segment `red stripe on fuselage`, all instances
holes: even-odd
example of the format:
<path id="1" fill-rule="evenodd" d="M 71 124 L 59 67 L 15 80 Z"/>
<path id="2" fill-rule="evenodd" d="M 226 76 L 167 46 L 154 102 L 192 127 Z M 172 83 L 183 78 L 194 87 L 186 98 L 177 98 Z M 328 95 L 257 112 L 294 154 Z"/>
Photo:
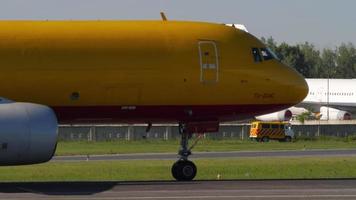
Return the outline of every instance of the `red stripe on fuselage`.
<path id="1" fill-rule="evenodd" d="M 281 104 L 274 104 L 272 105 L 222 105 L 186 106 L 52 106 L 60 123 L 145 123 L 149 122 L 156 123 L 170 123 L 196 121 L 216 121 L 221 122 L 238 120 L 251 118 L 255 116 L 280 110 L 290 107 L 293 105 Z"/>

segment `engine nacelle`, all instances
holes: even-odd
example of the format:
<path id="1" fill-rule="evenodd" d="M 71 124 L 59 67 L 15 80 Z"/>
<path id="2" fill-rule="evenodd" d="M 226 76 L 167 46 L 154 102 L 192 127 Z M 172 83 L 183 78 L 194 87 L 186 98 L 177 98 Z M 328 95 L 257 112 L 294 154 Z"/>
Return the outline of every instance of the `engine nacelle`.
<path id="1" fill-rule="evenodd" d="M 329 113 L 329 120 L 351 120 L 352 118 L 352 114 L 346 111 L 340 110 L 333 108 L 322 106 L 320 109 L 320 116 L 321 114 L 320 120 L 328 120 L 328 111 Z M 328 110 L 329 108 L 329 112 Z"/>
<path id="2" fill-rule="evenodd" d="M 309 112 L 310 111 L 306 109 L 301 107 L 292 107 L 288 109 L 292 112 L 293 117 L 294 116 L 297 116 L 302 114 L 305 113 Z"/>
<path id="3" fill-rule="evenodd" d="M 56 148 L 57 140 L 57 135 L 58 125 L 56 116 L 51 108 L 43 105 L 28 103 L 6 102 L 0 104 L 0 165 L 13 165 L 32 164 L 45 162 L 49 160 L 53 157 Z"/>
<path id="4" fill-rule="evenodd" d="M 284 110 L 268 114 L 254 117 L 258 120 L 263 121 L 287 121 L 291 120 L 292 116 L 292 112 L 291 111 L 287 109 L 288 110 Z"/>

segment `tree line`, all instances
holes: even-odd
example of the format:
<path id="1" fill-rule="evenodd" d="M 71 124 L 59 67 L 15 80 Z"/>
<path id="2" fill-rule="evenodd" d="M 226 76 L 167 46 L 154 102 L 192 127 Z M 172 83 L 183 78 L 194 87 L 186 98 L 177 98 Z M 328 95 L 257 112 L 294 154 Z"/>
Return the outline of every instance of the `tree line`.
<path id="1" fill-rule="evenodd" d="M 318 50 L 313 44 L 306 42 L 302 44 L 290 45 L 284 42 L 279 44 L 271 37 L 269 39 L 261 38 L 262 42 L 263 42 L 273 51 L 274 51 L 280 60 L 282 62 L 294 68 L 299 72 L 305 76 L 303 77 L 310 78 L 356 78 L 356 49 L 353 43 L 344 43 L 338 46 L 333 49 L 327 48 L 321 49 L 323 50 Z"/>

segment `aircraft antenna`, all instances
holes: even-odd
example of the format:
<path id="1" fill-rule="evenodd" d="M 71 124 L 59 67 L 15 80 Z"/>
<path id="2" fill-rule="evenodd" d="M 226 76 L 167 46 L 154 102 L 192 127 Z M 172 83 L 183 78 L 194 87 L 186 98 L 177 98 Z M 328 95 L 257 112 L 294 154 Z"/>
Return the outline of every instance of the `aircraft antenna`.
<path id="1" fill-rule="evenodd" d="M 167 21 L 167 18 L 164 12 L 160 12 L 161 17 L 163 21 Z"/>

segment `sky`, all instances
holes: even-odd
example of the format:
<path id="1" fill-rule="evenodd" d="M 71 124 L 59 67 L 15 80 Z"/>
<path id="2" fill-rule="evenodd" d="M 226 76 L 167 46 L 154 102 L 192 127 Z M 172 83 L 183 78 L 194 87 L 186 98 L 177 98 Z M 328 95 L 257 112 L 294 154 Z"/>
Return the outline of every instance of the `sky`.
<path id="1" fill-rule="evenodd" d="M 100 19 L 135 20 L 139 19 L 148 20 L 160 20 L 159 12 L 163 11 L 166 13 L 168 20 L 184 20 L 201 21 L 223 23 L 237 23 L 244 24 L 250 32 L 258 37 L 268 37 L 272 36 L 277 42 L 286 42 L 290 44 L 302 43 L 306 41 L 312 43 L 319 48 L 333 48 L 338 44 L 350 42 L 356 44 L 356 0 L 0 0 L 0 19 L 7 20 L 11 19 L 40 20 L 76 20 Z"/>

